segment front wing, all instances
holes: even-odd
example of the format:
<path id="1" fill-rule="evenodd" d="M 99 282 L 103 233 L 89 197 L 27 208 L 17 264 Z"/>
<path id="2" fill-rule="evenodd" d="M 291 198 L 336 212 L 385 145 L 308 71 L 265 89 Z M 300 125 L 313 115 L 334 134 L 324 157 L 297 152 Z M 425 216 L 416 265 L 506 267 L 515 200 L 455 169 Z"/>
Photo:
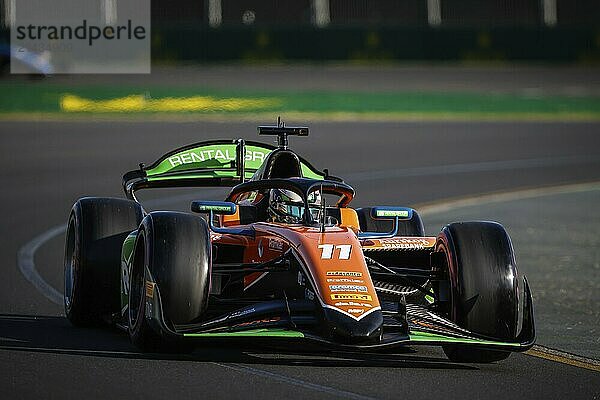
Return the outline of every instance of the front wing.
<path id="1" fill-rule="evenodd" d="M 159 289 L 147 291 L 146 306 L 146 319 L 165 339 L 196 341 L 200 347 L 203 342 L 226 341 L 239 341 L 245 344 L 249 341 L 271 345 L 277 342 L 301 341 L 331 348 L 375 350 L 408 345 L 466 345 L 495 350 L 518 352 L 526 351 L 533 346 L 536 338 L 532 297 L 527 280 L 524 278 L 524 293 L 523 318 L 521 332 L 514 341 L 504 341 L 480 335 L 461 328 L 451 321 L 430 311 L 426 307 L 412 304 L 407 304 L 401 313 L 398 309 L 398 303 L 382 303 L 382 310 L 384 317 L 383 335 L 379 341 L 353 344 L 338 342 L 319 334 L 318 324 L 314 303 L 306 301 L 294 301 L 280 300 L 258 303 L 199 324 L 169 326 L 163 318 Z M 313 326 L 309 329 L 298 327 L 310 325 L 312 321 Z"/>

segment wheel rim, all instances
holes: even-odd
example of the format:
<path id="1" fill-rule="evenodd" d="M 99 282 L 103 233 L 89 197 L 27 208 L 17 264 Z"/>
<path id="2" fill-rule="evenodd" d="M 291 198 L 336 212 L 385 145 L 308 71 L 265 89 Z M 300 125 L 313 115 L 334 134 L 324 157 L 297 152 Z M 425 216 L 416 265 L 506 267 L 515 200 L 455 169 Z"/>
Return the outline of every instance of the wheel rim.
<path id="1" fill-rule="evenodd" d="M 436 252 L 440 252 L 444 253 L 446 261 L 446 273 L 448 274 L 448 278 L 450 282 L 450 286 L 448 292 L 448 298 L 449 302 L 447 306 L 447 309 L 443 310 L 452 321 L 457 322 L 457 318 L 455 311 L 455 290 L 453 282 L 454 282 L 454 263 L 449 249 L 449 245 L 440 236 L 438 238 L 435 249 Z"/>
<path id="2" fill-rule="evenodd" d="M 65 250 L 64 269 L 64 300 L 65 308 L 68 312 L 71 308 L 73 296 L 76 264 L 75 245 L 75 229 L 74 222 L 70 221 L 67 233 L 67 238 Z"/>
<path id="3" fill-rule="evenodd" d="M 131 268 L 130 283 L 130 289 L 128 305 L 128 313 L 129 325 L 132 330 L 140 318 L 139 313 L 142 307 L 142 303 L 144 294 L 144 281 L 145 245 L 144 247 L 145 238 L 141 232 L 136 243 L 136 245 L 134 252 L 133 263 Z"/>

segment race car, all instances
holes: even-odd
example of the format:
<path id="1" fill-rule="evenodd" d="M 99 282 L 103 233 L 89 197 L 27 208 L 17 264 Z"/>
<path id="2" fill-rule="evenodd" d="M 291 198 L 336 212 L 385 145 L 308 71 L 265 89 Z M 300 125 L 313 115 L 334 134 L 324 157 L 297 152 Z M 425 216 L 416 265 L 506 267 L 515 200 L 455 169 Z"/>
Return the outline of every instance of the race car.
<path id="1" fill-rule="evenodd" d="M 258 127 L 258 134 L 277 136 L 277 146 L 239 139 L 198 142 L 169 152 L 150 165 L 128 172 L 122 177 L 126 199 L 89 197 L 79 199 L 72 208 L 67 228 L 64 269 L 64 303 L 66 316 L 75 326 L 94 326 L 110 323 L 127 331 L 133 344 L 145 352 L 184 352 L 209 343 L 234 341 L 289 346 L 304 342 L 327 348 L 353 350 L 382 350 L 415 345 L 440 345 L 450 360 L 457 362 L 492 362 L 507 358 L 513 352 L 525 351 L 535 343 L 535 333 L 532 297 L 526 278 L 519 275 L 509 234 L 496 222 L 461 222 L 448 224 L 436 237 L 425 236 L 422 222 L 416 209 L 397 206 L 350 207 L 356 191 L 341 179 L 317 169 L 289 148 L 289 136 L 308 136 L 308 127 L 288 127 L 278 121 L 277 125 Z M 224 201 L 192 200 L 191 212 L 165 211 L 146 212 L 135 195 L 138 190 L 157 187 L 232 187 Z"/>

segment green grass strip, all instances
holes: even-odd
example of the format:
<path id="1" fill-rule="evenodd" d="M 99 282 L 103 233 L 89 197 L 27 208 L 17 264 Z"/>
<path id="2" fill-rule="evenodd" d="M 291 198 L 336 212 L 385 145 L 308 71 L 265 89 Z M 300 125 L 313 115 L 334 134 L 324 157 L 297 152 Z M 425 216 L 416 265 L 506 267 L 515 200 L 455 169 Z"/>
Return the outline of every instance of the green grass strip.
<path id="1" fill-rule="evenodd" d="M 343 120 L 355 120 L 378 118 L 396 120 L 419 119 L 462 119 L 471 116 L 477 119 L 523 119 L 540 120 L 549 119 L 596 120 L 600 118 L 600 97 L 580 97 L 558 96 L 529 97 L 524 95 L 510 94 L 453 93 L 431 92 L 422 93 L 408 92 L 383 93 L 329 92 L 314 91 L 306 92 L 278 92 L 226 91 L 205 90 L 201 88 L 150 88 L 113 86 L 65 86 L 44 82 L 25 83 L 0 83 L 0 116 L 30 114 L 45 115 L 52 114 L 77 116 L 94 114 L 111 116 L 152 115 L 209 116 L 214 115 L 228 115 L 241 117 L 255 113 L 330 116 Z M 108 108 L 98 111 L 96 105 L 133 96 L 141 99 L 144 104 L 130 112 L 121 112 Z M 90 111 L 67 112 L 60 106 L 66 95 L 92 103 Z M 178 104 L 185 104 L 187 99 L 191 99 L 189 111 L 180 111 Z M 209 99 L 199 108 L 194 108 L 199 97 Z"/>

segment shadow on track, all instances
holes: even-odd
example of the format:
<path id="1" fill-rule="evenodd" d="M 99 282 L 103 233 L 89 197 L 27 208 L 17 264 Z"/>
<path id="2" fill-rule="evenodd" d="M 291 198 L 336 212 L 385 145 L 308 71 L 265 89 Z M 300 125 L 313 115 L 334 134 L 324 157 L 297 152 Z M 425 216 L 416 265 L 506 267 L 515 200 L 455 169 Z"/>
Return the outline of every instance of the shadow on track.
<path id="1" fill-rule="evenodd" d="M 473 366 L 452 363 L 445 359 L 417 355 L 411 348 L 400 348 L 394 353 L 388 353 L 318 350 L 314 347 L 290 348 L 241 345 L 237 343 L 232 347 L 230 341 L 223 343 L 208 342 L 198 347 L 193 353 L 184 355 L 174 354 L 141 353 L 129 341 L 124 333 L 114 329 L 104 328 L 91 329 L 73 327 L 64 317 L 23 315 L 0 314 L 0 349 L 3 350 L 100 357 L 132 359 L 175 360 L 191 362 L 235 363 L 240 364 L 333 367 L 361 367 L 448 369 L 478 369 Z"/>

